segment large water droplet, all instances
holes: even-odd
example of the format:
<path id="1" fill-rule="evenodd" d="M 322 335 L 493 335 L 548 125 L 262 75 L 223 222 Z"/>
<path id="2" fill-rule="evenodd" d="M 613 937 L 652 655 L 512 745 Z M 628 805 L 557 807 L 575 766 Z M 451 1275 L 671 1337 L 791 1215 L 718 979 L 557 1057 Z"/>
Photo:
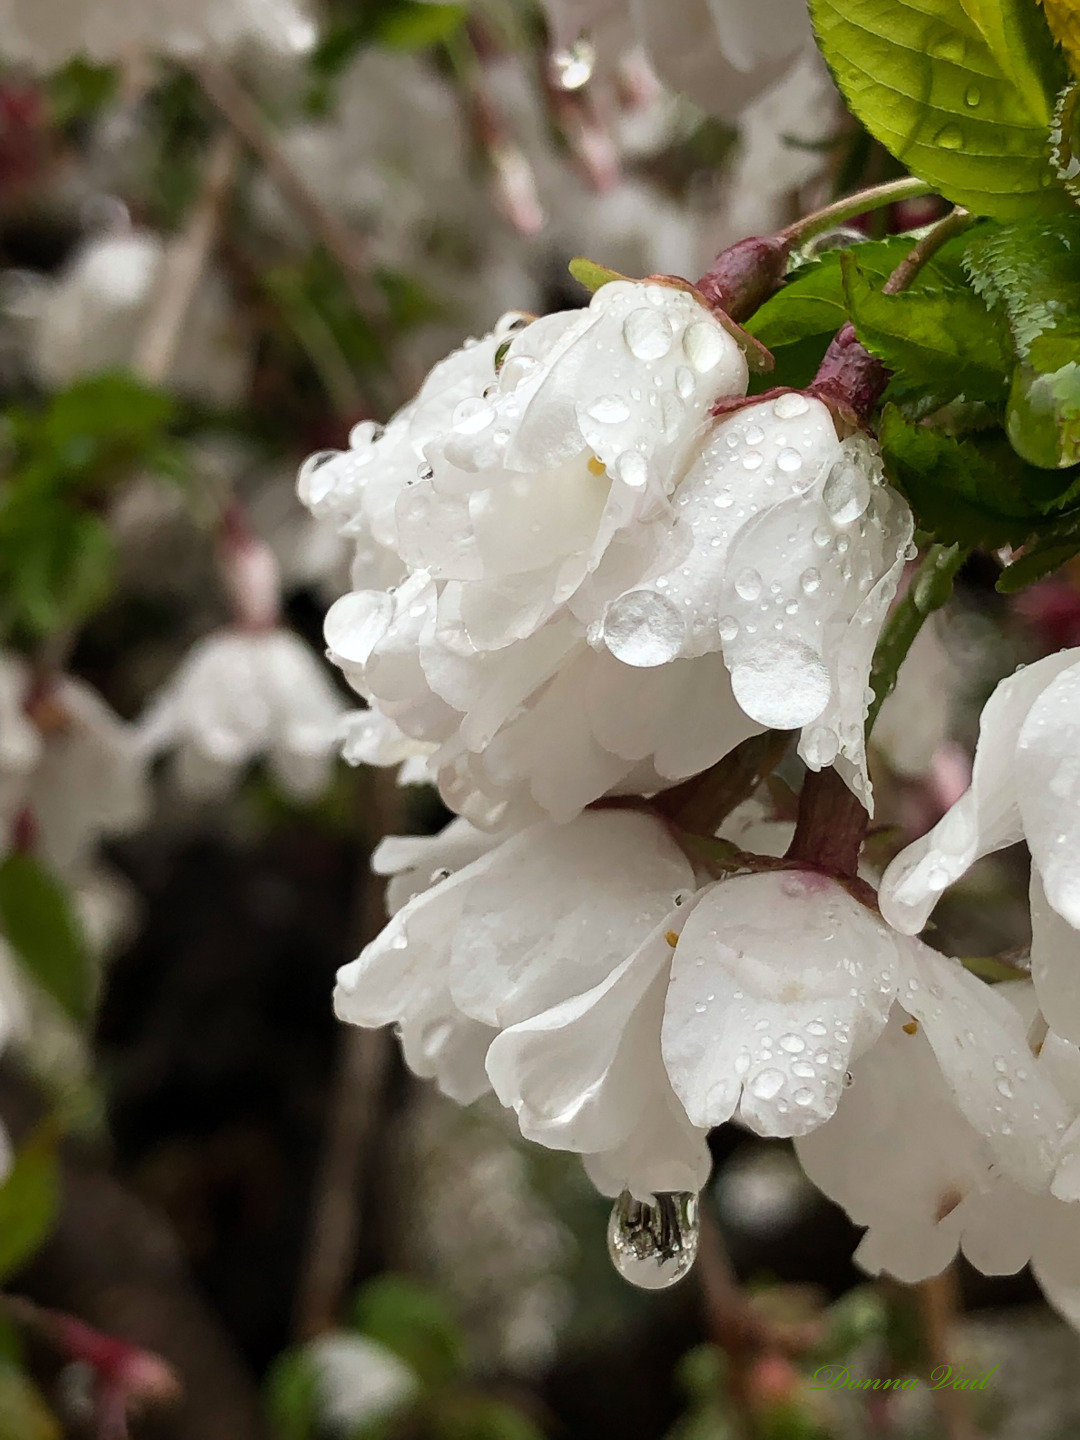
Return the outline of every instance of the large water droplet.
<path id="1" fill-rule="evenodd" d="M 673 340 L 672 326 L 667 316 L 654 308 L 642 308 L 631 312 L 624 323 L 623 333 L 627 346 L 636 358 L 648 361 L 662 358 L 669 353 Z"/>
<path id="2" fill-rule="evenodd" d="M 774 402 L 773 411 L 776 417 L 784 420 L 797 418 L 805 414 L 809 408 L 809 404 L 804 395 L 796 392 L 786 392 L 778 397 Z"/>
<path id="3" fill-rule="evenodd" d="M 686 640 L 686 625 L 682 616 L 672 603 L 650 590 L 629 591 L 617 598 L 608 608 L 603 621 L 603 640 L 613 656 L 628 665 L 645 668 L 666 664 L 678 656 Z"/>
<path id="4" fill-rule="evenodd" d="M 648 477 L 648 465 L 645 457 L 636 451 L 627 451 L 617 459 L 613 467 L 616 475 L 620 481 L 631 488 L 638 489 L 645 485 Z"/>
<path id="5" fill-rule="evenodd" d="M 797 729 L 817 719 L 828 704 L 832 688 L 829 672 L 819 656 L 804 643 L 798 640 L 779 637 L 761 642 L 734 664 L 731 675 L 735 697 L 745 713 L 762 724 L 779 729 Z"/>
<path id="6" fill-rule="evenodd" d="M 758 599 L 762 590 L 762 579 L 760 573 L 755 569 L 748 567 L 740 572 L 733 583 L 737 594 L 744 600 L 751 601 Z"/>
<path id="7" fill-rule="evenodd" d="M 690 363 L 700 374 L 708 373 L 720 362 L 725 349 L 723 333 L 718 326 L 700 320 L 690 325 L 683 338 L 683 348 Z"/>
<path id="8" fill-rule="evenodd" d="M 843 450 L 830 469 L 825 481 L 822 493 L 822 499 L 833 520 L 839 524 L 848 524 L 860 516 L 866 509 L 869 503 L 871 490 L 869 478 L 859 460 L 857 455 Z"/>
<path id="9" fill-rule="evenodd" d="M 618 424 L 629 418 L 630 408 L 622 397 L 615 395 L 599 396 L 586 407 L 588 415 L 599 422 L 607 424 Z"/>
<path id="10" fill-rule="evenodd" d="M 461 401 L 454 410 L 451 423 L 454 430 L 463 434 L 476 434 L 487 428 L 495 419 L 495 409 L 480 397 L 470 397 Z"/>
<path id="11" fill-rule="evenodd" d="M 934 137 L 934 143 L 943 148 L 954 150 L 962 149 L 964 142 L 964 135 L 962 130 L 958 125 L 950 124 L 938 131 Z"/>
<path id="12" fill-rule="evenodd" d="M 687 1192 L 658 1194 L 651 1205 L 636 1199 L 625 1190 L 613 1206 L 607 1230 L 608 1252 L 618 1273 L 639 1288 L 653 1290 L 664 1289 L 684 1278 L 692 1266 L 697 1253 L 699 1232 L 698 1196 Z"/>
<path id="13" fill-rule="evenodd" d="M 773 1099 L 785 1085 L 783 1072 L 773 1068 L 768 1068 L 758 1072 L 749 1083 L 749 1089 L 755 1097 L 767 1101 Z"/>

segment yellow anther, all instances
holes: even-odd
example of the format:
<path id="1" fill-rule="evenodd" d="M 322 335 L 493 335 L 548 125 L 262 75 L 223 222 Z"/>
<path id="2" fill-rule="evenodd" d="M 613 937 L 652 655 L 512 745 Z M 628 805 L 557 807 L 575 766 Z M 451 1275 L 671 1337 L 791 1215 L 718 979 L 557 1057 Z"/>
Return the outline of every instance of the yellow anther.
<path id="1" fill-rule="evenodd" d="M 606 468 L 603 462 L 597 456 L 593 455 L 588 462 L 588 468 L 591 473 L 596 476 L 603 476 L 606 472 Z"/>
<path id="2" fill-rule="evenodd" d="M 913 1019 L 902 1026 L 903 1031 L 909 1035 L 914 1035 L 918 1032 L 919 1024 L 917 1020 Z"/>
<path id="3" fill-rule="evenodd" d="M 678 943 L 679 937 L 678 933 L 673 930 L 668 930 L 665 934 L 665 938 L 668 944 L 674 949 Z"/>

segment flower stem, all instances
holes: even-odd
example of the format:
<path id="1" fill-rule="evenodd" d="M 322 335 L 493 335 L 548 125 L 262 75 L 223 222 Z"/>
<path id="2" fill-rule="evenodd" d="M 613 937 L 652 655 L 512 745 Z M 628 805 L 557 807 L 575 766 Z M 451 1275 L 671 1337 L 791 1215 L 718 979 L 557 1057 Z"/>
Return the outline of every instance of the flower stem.
<path id="1" fill-rule="evenodd" d="M 866 189 L 844 197 L 792 223 L 781 232 L 787 241 L 789 250 L 796 249 L 819 234 L 862 214 L 883 208 L 901 201 L 918 198 L 933 193 L 933 187 L 915 177 L 904 178 Z"/>
<path id="2" fill-rule="evenodd" d="M 906 593 L 890 614 L 880 636 L 871 667 L 870 678 L 873 697 L 867 716 L 865 734 L 869 738 L 882 704 L 895 687 L 900 666 L 928 616 L 945 604 L 952 594 L 954 578 L 969 553 L 958 545 L 948 547 L 935 543 L 926 554 Z"/>
<path id="3" fill-rule="evenodd" d="M 926 263 L 948 240 L 972 224 L 975 217 L 961 207 L 956 207 L 933 226 L 917 243 L 889 277 L 883 287 L 883 294 L 893 295 L 902 292 Z"/>

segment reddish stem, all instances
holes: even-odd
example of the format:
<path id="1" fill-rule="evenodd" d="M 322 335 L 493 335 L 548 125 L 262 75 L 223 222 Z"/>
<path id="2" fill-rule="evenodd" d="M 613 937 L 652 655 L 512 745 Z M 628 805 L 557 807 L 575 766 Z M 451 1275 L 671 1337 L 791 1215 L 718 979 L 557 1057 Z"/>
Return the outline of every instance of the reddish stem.
<path id="1" fill-rule="evenodd" d="M 790 239 L 781 235 L 753 237 L 736 243 L 721 253 L 707 272 L 696 282 L 696 287 L 710 304 L 721 309 L 733 320 L 740 323 L 750 318 L 764 302 L 782 286 L 792 243 Z"/>
<path id="2" fill-rule="evenodd" d="M 808 773 L 801 792 L 795 833 L 785 858 L 823 870 L 841 878 L 856 878 L 858 860 L 869 817 L 862 804 L 846 785 L 836 770 L 830 767 L 817 772 Z"/>

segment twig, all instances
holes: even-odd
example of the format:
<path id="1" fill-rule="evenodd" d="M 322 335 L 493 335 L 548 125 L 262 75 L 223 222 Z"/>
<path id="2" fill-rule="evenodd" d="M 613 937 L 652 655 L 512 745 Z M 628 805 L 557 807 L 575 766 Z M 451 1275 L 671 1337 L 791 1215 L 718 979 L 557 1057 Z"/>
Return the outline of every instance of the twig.
<path id="1" fill-rule="evenodd" d="M 244 143 L 257 157 L 265 170 L 308 228 L 339 266 L 357 304 L 369 317 L 385 313 L 385 300 L 371 282 L 369 270 L 360 238 L 343 222 L 320 202 L 282 148 L 259 108 L 228 68 L 216 61 L 203 57 L 191 62 L 193 72 L 207 98 Z"/>
<path id="2" fill-rule="evenodd" d="M 904 290 L 919 271 L 947 241 L 973 223 L 974 217 L 962 207 L 955 207 L 950 213 L 932 227 L 916 244 L 885 282 L 882 293 L 889 295 L 894 295 Z"/>
<path id="3" fill-rule="evenodd" d="M 161 282 L 133 359 L 134 372 L 149 385 L 160 386 L 166 381 L 172 369 L 185 322 L 200 281 L 214 248 L 235 174 L 239 151 L 238 139 L 231 129 L 223 129 L 214 140 L 208 158 L 199 195 L 180 235 L 168 249 L 162 271 Z"/>
<path id="4" fill-rule="evenodd" d="M 955 1266 L 951 1265 L 939 1275 L 922 1282 L 917 1287 L 930 1373 L 940 1370 L 948 1371 L 952 1367 L 951 1333 L 959 1308 L 959 1294 Z M 943 1426 L 943 1440 L 978 1440 L 978 1434 L 965 1393 L 948 1386 L 932 1389 Z"/>
<path id="5" fill-rule="evenodd" d="M 794 249 L 820 234 L 862 214 L 883 208 L 901 201 L 920 198 L 933 192 L 933 187 L 914 177 L 906 177 L 866 189 L 844 197 L 794 222 L 781 232 L 789 242 L 789 247 Z"/>
<path id="6" fill-rule="evenodd" d="M 386 1030 L 366 1030 L 349 1026 L 342 1037 L 339 1060 L 330 1101 L 324 1146 L 314 1185 L 307 1253 L 301 1270 L 294 1313 L 294 1330 L 300 1340 L 310 1339 L 333 1328 L 339 1322 L 341 1302 L 352 1272 L 361 1220 L 361 1184 L 370 1152 L 379 1104 L 391 1056 L 391 1043 Z M 393 771 L 369 770 L 367 822 L 369 833 L 378 838 L 392 830 L 400 799 Z M 360 885 L 358 928 L 361 945 L 373 937 L 384 924 L 383 885 L 365 868 Z"/>

